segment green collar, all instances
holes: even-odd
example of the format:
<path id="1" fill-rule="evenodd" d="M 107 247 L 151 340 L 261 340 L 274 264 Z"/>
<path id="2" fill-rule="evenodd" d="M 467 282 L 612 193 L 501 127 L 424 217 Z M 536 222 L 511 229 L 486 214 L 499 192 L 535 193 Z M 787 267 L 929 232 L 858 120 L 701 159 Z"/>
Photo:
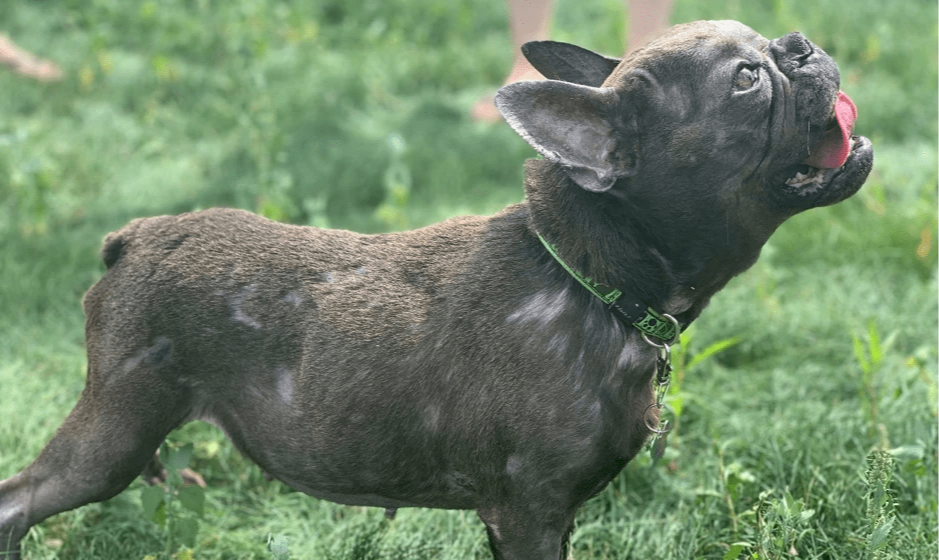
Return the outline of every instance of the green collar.
<path id="1" fill-rule="evenodd" d="M 609 306 L 627 324 L 632 326 L 644 334 L 663 340 L 670 344 L 676 343 L 680 334 L 682 326 L 679 322 L 669 315 L 659 313 L 636 298 L 627 296 L 620 290 L 595 281 L 589 277 L 585 276 L 567 264 L 559 255 L 556 247 L 545 239 L 541 234 L 536 232 L 537 237 L 552 256 L 563 268 L 583 286 L 594 295 Z"/>

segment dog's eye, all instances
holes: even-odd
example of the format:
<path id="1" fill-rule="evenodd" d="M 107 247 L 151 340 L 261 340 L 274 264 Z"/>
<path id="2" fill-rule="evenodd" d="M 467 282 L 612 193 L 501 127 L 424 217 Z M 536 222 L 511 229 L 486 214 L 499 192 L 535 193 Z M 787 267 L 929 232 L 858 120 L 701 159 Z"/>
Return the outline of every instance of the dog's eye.
<path id="1" fill-rule="evenodd" d="M 746 91 L 754 87 L 759 82 L 759 67 L 754 68 L 744 67 L 737 72 L 734 82 L 734 90 L 740 92 Z"/>

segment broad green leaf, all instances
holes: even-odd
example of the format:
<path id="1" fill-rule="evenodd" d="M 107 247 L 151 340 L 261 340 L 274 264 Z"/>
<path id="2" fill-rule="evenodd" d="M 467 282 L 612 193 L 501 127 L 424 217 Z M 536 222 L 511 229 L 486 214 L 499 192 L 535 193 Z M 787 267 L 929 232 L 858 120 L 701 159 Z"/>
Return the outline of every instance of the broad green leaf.
<path id="1" fill-rule="evenodd" d="M 189 518 L 185 519 L 177 519 L 174 523 L 173 529 L 176 537 L 182 544 L 191 548 L 196 546 L 196 538 L 198 531 L 198 521 L 194 519 Z"/>
<path id="2" fill-rule="evenodd" d="M 158 506 L 155 512 L 153 517 L 153 521 L 157 523 L 161 528 L 161 529 L 165 529 L 167 520 L 167 506 L 165 501 L 162 501 Z"/>
<path id="3" fill-rule="evenodd" d="M 158 508 L 164 501 L 164 490 L 159 486 L 150 486 L 143 489 L 141 493 L 141 503 L 144 516 L 148 519 L 155 520 L 155 514 Z"/>
<path id="4" fill-rule="evenodd" d="M 168 457 L 165 461 L 165 465 L 167 469 L 177 471 L 184 469 L 188 466 L 193 454 L 193 444 L 189 443 L 177 449 L 172 450 L 168 453 Z"/>
<path id="5" fill-rule="evenodd" d="M 203 489 L 197 486 L 184 486 L 179 489 L 178 496 L 180 503 L 187 509 L 201 516 L 204 510 L 205 494 Z"/>
<path id="6" fill-rule="evenodd" d="M 873 531 L 870 538 L 869 546 L 869 550 L 876 550 L 886 545 L 895 518 L 891 517 Z"/>

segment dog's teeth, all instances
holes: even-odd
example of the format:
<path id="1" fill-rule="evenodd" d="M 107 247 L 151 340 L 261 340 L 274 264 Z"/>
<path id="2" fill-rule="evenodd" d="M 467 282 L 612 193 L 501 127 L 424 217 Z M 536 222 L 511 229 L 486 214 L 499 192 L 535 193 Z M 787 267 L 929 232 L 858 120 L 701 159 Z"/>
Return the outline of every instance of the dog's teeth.
<path id="1" fill-rule="evenodd" d="M 797 172 L 796 176 L 785 182 L 788 186 L 799 187 L 813 183 L 820 185 L 824 184 L 825 180 L 825 169 L 815 169 L 815 171 L 810 174 L 806 174 L 799 172 Z"/>

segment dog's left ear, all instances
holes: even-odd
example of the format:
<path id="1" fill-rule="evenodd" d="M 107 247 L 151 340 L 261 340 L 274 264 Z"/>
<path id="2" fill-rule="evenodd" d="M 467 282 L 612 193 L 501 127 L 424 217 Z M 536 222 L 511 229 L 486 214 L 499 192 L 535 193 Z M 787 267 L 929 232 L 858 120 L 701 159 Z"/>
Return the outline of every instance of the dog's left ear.
<path id="1" fill-rule="evenodd" d="M 565 81 L 577 84 L 595 87 L 601 86 L 619 64 L 619 59 L 607 57 L 575 45 L 552 41 L 534 41 L 524 44 L 521 48 L 523 54 L 533 67 L 548 79 Z"/>
<path id="2" fill-rule="evenodd" d="M 505 86 L 498 91 L 495 102 L 500 112 L 513 129 L 547 159 L 560 163 L 570 177 L 584 189 L 594 192 L 608 191 L 618 179 L 634 174 L 637 163 L 633 147 L 617 145 L 627 138 L 624 131 L 615 132 L 611 122 L 619 102 L 619 94 L 611 88 L 596 88 L 560 81 L 539 81 L 518 82 Z"/>

